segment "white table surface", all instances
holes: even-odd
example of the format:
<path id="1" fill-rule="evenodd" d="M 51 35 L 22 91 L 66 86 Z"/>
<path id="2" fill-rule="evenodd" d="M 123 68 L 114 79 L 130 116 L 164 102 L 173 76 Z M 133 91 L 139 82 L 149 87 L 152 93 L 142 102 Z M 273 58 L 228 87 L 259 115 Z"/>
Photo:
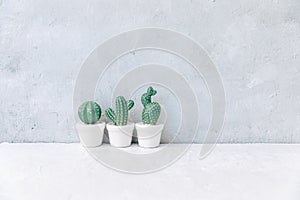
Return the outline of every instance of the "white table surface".
<path id="1" fill-rule="evenodd" d="M 265 200 L 269 199 L 276 200 L 300 200 L 300 145 L 272 145 L 262 144 L 218 145 L 214 151 L 204 160 L 197 159 L 201 145 L 192 145 L 191 149 L 179 160 L 168 168 L 152 174 L 134 175 L 117 172 L 106 167 L 96 161 L 78 144 L 13 144 L 1 143 L 0 148 L 0 200 L 96 200 L 120 199 L 141 200 L 156 199 L 169 200 L 183 199 L 190 200 L 194 199 L 217 200 Z"/>

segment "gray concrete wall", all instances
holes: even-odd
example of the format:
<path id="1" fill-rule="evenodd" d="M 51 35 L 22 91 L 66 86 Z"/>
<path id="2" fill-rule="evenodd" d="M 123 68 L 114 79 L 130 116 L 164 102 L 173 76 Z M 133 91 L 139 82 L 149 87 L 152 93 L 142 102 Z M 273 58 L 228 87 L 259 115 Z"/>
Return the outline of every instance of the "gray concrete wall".
<path id="1" fill-rule="evenodd" d="M 247 0 L 243 1 L 233 0 L 226 1 L 216 0 L 160 0 L 144 1 L 108 0 L 104 1 L 88 0 L 0 0 L 0 142 L 77 142 L 78 138 L 74 129 L 74 121 L 72 105 L 72 99 L 75 82 L 82 63 L 92 50 L 108 38 L 121 32 L 142 27 L 159 27 L 166 28 L 186 34 L 203 46 L 219 70 L 223 80 L 227 98 L 226 119 L 223 133 L 222 142 L 239 143 L 254 142 L 300 143 L 300 0 Z M 126 56 L 113 64 L 112 68 L 118 70 L 118 65 L 134 66 L 153 61 L 174 66 L 188 65 L 175 57 L 159 52 L 140 51 Z M 209 96 L 202 79 L 190 76 L 189 80 L 193 86 L 197 87 L 198 94 L 201 98 L 200 122 L 200 130 L 197 136 L 197 142 L 203 142 L 210 118 L 211 108 Z M 109 105 L 109 101 L 102 96 L 101 85 L 107 92 L 109 85 L 102 86 L 100 81 L 95 94 L 96 99 L 100 99 L 103 106 Z M 171 100 L 166 105 L 173 105 L 169 114 L 176 117 L 176 102 Z M 117 80 L 120 72 L 112 71 L 105 75 Z M 162 96 L 169 93 L 162 90 Z"/>

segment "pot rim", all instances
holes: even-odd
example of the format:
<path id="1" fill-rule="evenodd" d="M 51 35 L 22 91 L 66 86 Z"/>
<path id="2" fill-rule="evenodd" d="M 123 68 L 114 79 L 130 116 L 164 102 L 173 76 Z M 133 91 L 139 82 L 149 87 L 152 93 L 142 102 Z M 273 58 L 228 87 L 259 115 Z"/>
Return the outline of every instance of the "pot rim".
<path id="1" fill-rule="evenodd" d="M 163 126 L 163 128 L 165 124 L 163 123 L 154 125 L 148 124 L 144 124 L 141 122 L 137 122 L 139 123 L 135 123 L 135 126 L 140 128 L 153 127 L 159 127 Z"/>
<path id="2" fill-rule="evenodd" d="M 118 128 L 120 128 L 125 127 L 123 128 L 127 127 L 134 126 L 134 123 L 132 122 L 128 122 L 127 125 L 119 126 L 115 125 L 111 122 L 110 122 L 106 124 L 106 127 L 115 128 L 113 127 Z"/>
<path id="3" fill-rule="evenodd" d="M 85 126 L 91 127 L 96 126 L 103 126 L 104 125 L 105 127 L 106 123 L 102 121 L 100 122 L 99 120 L 97 123 L 93 124 L 86 124 L 80 121 L 81 122 L 77 122 L 76 125 Z"/>

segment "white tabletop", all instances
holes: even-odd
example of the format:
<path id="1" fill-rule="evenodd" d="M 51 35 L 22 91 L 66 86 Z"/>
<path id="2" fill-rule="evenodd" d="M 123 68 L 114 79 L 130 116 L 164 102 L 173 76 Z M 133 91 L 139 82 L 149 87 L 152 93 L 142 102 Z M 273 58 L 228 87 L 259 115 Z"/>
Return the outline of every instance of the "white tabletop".
<path id="1" fill-rule="evenodd" d="M 282 199 L 287 200 L 300 199 L 300 145 L 269 145 L 265 144 L 219 145 L 205 160 L 199 160 L 198 156 L 201 145 L 193 145 L 187 153 L 179 160 L 168 168 L 152 174 L 134 175 L 117 172 L 104 166 L 93 159 L 80 144 L 12 144 L 2 143 L 0 147 L 0 200 L 98 200 L 119 199 L 142 200 L 153 199 L 160 200 L 176 199 L 235 200 L 250 200 Z M 110 148 L 107 144 L 102 148 Z M 131 150 L 138 148 L 134 145 Z"/>

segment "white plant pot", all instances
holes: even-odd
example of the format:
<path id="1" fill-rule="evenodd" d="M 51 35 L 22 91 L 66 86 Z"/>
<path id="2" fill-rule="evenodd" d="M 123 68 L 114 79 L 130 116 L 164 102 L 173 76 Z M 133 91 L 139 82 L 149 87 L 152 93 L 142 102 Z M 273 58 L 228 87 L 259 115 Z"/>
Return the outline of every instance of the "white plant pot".
<path id="1" fill-rule="evenodd" d="M 101 145 L 103 140 L 103 136 L 105 125 L 105 123 L 91 124 L 76 123 L 76 127 L 80 140 L 81 144 L 86 147 L 96 147 Z"/>
<path id="2" fill-rule="evenodd" d="M 109 139 L 111 145 L 115 147 L 127 147 L 131 145 L 133 132 L 134 128 L 134 124 L 132 123 L 130 123 L 124 126 L 118 126 L 112 124 L 112 123 L 108 123 L 106 127 L 108 131 Z"/>
<path id="3" fill-rule="evenodd" d="M 155 125 L 151 125 L 139 123 L 138 122 L 135 126 L 137 131 L 137 135 L 138 141 L 139 146 L 146 148 L 151 148 L 158 147 L 160 143 L 161 136 L 163 128 L 164 128 L 164 124 Z"/>

